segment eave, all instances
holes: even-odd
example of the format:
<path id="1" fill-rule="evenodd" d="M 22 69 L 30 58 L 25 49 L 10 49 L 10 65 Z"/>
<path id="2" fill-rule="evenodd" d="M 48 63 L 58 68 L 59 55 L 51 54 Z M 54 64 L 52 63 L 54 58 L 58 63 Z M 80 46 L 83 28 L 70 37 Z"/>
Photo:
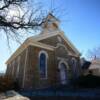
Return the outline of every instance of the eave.
<path id="1" fill-rule="evenodd" d="M 42 48 L 50 51 L 54 51 L 54 48 L 53 47 L 39 42 L 33 41 L 31 41 L 27 39 L 15 52 L 16 53 L 13 53 L 11 57 L 6 61 L 6 64 L 10 63 L 10 62 L 23 52 L 28 46 L 32 46 Z"/>
<path id="2" fill-rule="evenodd" d="M 50 37 L 58 35 L 60 35 L 66 42 L 72 49 L 73 51 L 74 49 L 74 52 L 78 55 L 76 56 L 81 56 L 81 54 L 71 42 L 66 36 L 65 36 L 63 31 L 58 30 L 56 31 L 51 32 L 44 34 L 39 34 L 38 36 L 34 36 L 29 38 L 31 40 L 38 41 L 43 40 Z"/>

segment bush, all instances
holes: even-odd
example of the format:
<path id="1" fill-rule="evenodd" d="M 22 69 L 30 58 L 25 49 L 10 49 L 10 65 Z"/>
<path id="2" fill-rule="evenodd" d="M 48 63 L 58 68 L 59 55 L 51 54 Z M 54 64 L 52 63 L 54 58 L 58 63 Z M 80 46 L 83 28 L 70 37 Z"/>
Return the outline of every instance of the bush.
<path id="1" fill-rule="evenodd" d="M 4 76 L 0 76 L 0 92 L 4 92 L 8 90 L 14 89 L 14 82 L 12 78 Z"/>
<path id="2" fill-rule="evenodd" d="M 100 88 L 100 77 L 89 74 L 90 75 L 84 76 L 82 76 L 77 79 L 74 83 L 74 85 L 78 87 L 89 88 Z"/>

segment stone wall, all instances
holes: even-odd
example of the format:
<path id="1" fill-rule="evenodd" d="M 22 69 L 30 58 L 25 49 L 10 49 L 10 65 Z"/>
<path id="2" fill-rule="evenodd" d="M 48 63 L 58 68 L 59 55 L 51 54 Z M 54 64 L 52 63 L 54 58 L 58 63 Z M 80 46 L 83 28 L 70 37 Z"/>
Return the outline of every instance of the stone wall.
<path id="1" fill-rule="evenodd" d="M 75 54 L 75 52 L 71 49 L 73 48 L 70 48 L 68 44 L 66 42 L 60 35 L 56 35 L 56 36 L 51 37 L 38 41 L 52 46 L 55 46 L 56 47 L 58 43 L 60 43 L 64 45 L 65 45 L 68 50 L 69 51 L 73 54 Z M 58 37 L 59 38 L 60 36 L 61 40 L 59 41 Z"/>
<path id="2" fill-rule="evenodd" d="M 12 77 L 16 82 L 17 79 L 17 81 L 20 85 L 21 89 L 23 86 L 22 87 L 23 83 L 23 79 L 24 71 L 25 62 L 26 50 L 23 51 L 23 52 L 12 61 L 7 65 L 6 76 L 10 77 L 8 76 Z M 18 76 L 16 76 L 17 74 L 18 63 L 19 63 L 19 69 Z M 18 58 L 20 55 L 20 61 L 18 62 Z M 27 62 L 28 62 L 28 61 L 27 60 Z"/>
<path id="3" fill-rule="evenodd" d="M 67 72 L 68 72 L 68 79 L 69 79 L 69 81 L 73 79 L 74 75 L 73 75 L 73 65 L 72 65 L 72 59 L 74 58 L 74 59 L 76 59 L 77 62 L 77 75 L 80 75 L 81 72 L 81 68 L 80 68 L 80 58 L 78 57 L 68 55 L 68 52 L 63 47 L 59 47 L 59 48 L 55 49 L 55 60 L 56 60 L 57 66 L 58 66 L 59 63 L 61 60 L 65 61 L 69 65 L 67 66 L 67 70 L 68 70 Z M 59 71 L 58 71 L 58 75 L 59 75 Z M 60 48 L 61 48 L 61 49 Z M 58 67 L 57 67 L 58 68 Z M 59 79 L 58 80 L 59 80 Z"/>
<path id="4" fill-rule="evenodd" d="M 56 48 L 55 51 L 51 51 L 37 47 L 31 46 L 30 46 L 19 55 L 21 59 L 20 60 L 19 71 L 17 79 L 16 77 L 16 73 L 18 65 L 18 57 L 17 57 L 13 60 L 15 61 L 14 64 L 14 72 L 13 76 L 12 76 L 13 66 L 10 66 L 10 68 L 8 63 L 7 71 L 7 75 L 10 75 L 19 83 L 21 88 L 29 89 L 34 88 L 43 88 L 48 87 L 53 85 L 57 85 L 60 84 L 60 80 L 58 65 L 60 60 L 63 59 L 67 62 L 69 67 L 68 72 L 68 76 L 70 81 L 71 80 L 73 76 L 72 74 L 72 70 L 71 59 L 74 57 L 77 61 L 77 67 L 80 74 L 80 59 L 79 57 L 69 56 L 67 50 L 66 52 L 65 48 L 61 47 Z M 39 72 L 39 53 L 42 49 L 43 50 L 47 52 L 48 53 L 47 70 L 48 76 L 47 74 L 47 79 L 43 80 L 44 79 L 40 79 Z M 13 62 L 14 61 L 10 62 L 13 63 Z M 26 63 L 25 61 L 26 59 Z M 13 65 L 12 63 L 11 65 Z"/>
<path id="5" fill-rule="evenodd" d="M 25 87 L 36 88 L 34 87 L 39 88 L 47 87 L 54 84 L 55 84 L 56 78 L 56 72 L 55 59 L 54 52 L 40 48 L 35 47 L 31 46 L 29 46 L 29 53 L 28 57 L 29 55 L 29 60 L 28 65 L 26 70 L 26 74 L 25 85 L 26 83 Z M 39 56 L 38 56 L 40 51 L 43 50 L 47 52 L 48 54 L 47 70 L 48 76 L 47 74 L 47 79 L 40 79 L 39 72 Z"/>

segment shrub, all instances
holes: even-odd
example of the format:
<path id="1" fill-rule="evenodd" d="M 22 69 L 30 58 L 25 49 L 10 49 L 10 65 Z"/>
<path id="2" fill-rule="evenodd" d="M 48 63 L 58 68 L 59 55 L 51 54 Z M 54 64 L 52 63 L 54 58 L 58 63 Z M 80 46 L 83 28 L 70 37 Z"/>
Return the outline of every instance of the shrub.
<path id="1" fill-rule="evenodd" d="M 0 76 L 0 92 L 4 92 L 8 90 L 14 89 L 14 82 L 12 78 L 5 76 Z"/>
<path id="2" fill-rule="evenodd" d="M 89 74 L 90 75 L 84 76 L 82 76 L 77 79 L 74 84 L 76 86 L 86 88 L 100 88 L 100 77 Z"/>

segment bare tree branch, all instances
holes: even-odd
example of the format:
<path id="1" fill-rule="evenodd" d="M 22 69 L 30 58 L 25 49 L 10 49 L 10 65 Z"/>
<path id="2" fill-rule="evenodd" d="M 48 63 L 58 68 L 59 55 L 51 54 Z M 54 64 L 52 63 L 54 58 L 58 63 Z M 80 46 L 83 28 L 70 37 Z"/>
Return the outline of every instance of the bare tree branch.
<path id="1" fill-rule="evenodd" d="M 24 5 L 23 3 L 27 2 L 27 0 L 0 0 L 0 5 L 1 3 L 0 8 L 0 30 L 3 30 L 6 36 L 8 43 L 8 45 L 10 48 L 9 44 L 10 38 L 14 38 L 19 44 L 20 42 L 20 33 L 19 35 L 18 31 L 23 30 L 23 31 L 28 30 L 35 29 L 33 30 L 38 30 L 41 25 L 44 21 L 43 15 L 44 14 L 40 15 L 42 11 L 42 9 L 40 5 L 38 3 L 34 5 L 34 9 L 31 10 L 31 9 L 26 8 L 25 9 L 26 11 L 23 10 L 24 8 L 22 5 L 22 4 Z M 13 10 L 14 8 L 14 12 Z M 36 6 L 37 5 L 39 6 Z"/>
<path id="2" fill-rule="evenodd" d="M 5 34 L 7 39 L 8 45 L 10 48 L 10 40 L 11 38 L 18 42 L 19 43 L 20 43 L 21 31 L 23 32 L 26 31 L 35 30 L 33 31 L 39 30 L 41 25 L 45 22 L 46 18 L 45 18 L 47 14 L 42 8 L 41 2 L 34 2 L 34 0 L 32 0 L 32 3 L 34 3 L 32 8 L 28 7 L 30 6 L 24 5 L 27 4 L 28 0 L 0 0 L 0 30 L 3 30 Z M 55 8 L 50 12 L 55 13 L 60 12 L 58 8 L 59 8 L 62 6 Z M 61 14 L 63 13 L 62 11 Z M 60 15 L 59 17 L 61 17 Z"/>

